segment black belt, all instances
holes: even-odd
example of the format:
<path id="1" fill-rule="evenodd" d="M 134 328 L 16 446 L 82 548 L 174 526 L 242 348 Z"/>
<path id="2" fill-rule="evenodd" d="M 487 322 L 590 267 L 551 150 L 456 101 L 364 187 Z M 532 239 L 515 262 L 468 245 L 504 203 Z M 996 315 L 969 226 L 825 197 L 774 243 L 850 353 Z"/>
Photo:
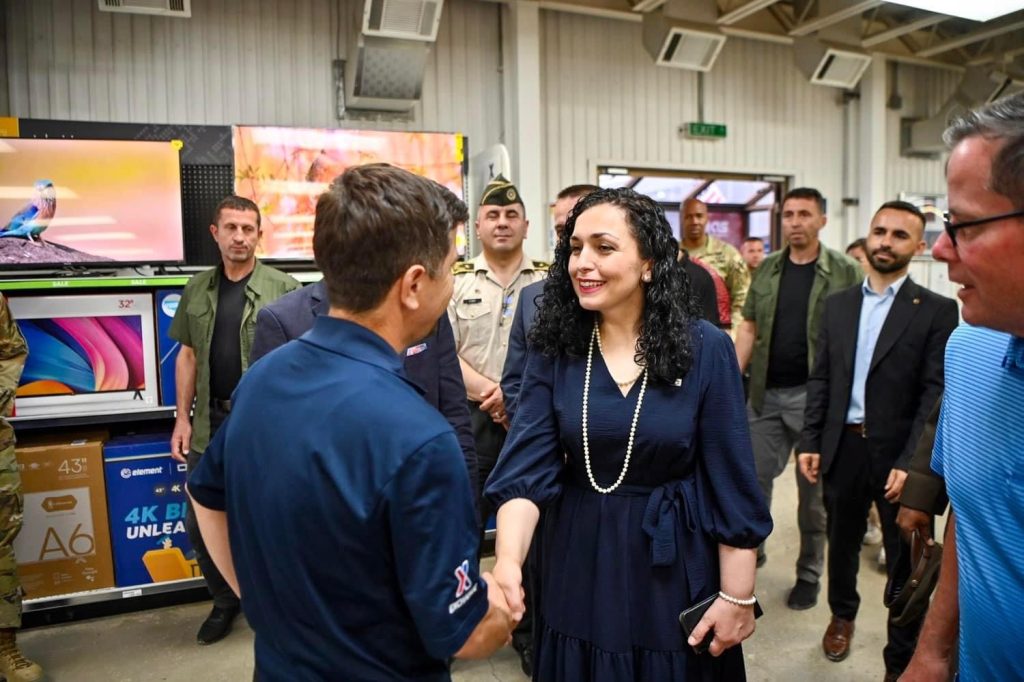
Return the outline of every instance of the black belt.
<path id="1" fill-rule="evenodd" d="M 231 409 L 232 402 L 230 399 L 226 399 L 211 398 L 210 402 L 211 406 L 215 407 L 221 411 L 225 413 L 230 413 Z"/>
<path id="2" fill-rule="evenodd" d="M 845 424 L 845 428 L 846 430 L 856 434 L 863 438 L 866 438 L 866 431 L 863 423 L 851 423 L 849 424 Z"/>

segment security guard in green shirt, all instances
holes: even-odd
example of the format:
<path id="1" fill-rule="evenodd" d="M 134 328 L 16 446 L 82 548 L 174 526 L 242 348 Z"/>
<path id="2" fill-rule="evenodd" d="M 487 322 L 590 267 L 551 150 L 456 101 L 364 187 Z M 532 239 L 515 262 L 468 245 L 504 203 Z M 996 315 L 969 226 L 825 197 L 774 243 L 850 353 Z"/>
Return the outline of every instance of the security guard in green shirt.
<path id="1" fill-rule="evenodd" d="M 826 296 L 861 282 L 864 274 L 853 260 L 821 243 L 818 235 L 827 223 L 824 198 L 815 188 L 797 188 L 785 194 L 781 218 L 786 247 L 768 256 L 756 270 L 743 307 L 743 321 L 737 333 L 736 347 L 740 368 L 750 370 L 748 418 L 759 484 L 770 505 L 774 479 L 784 471 L 803 426 L 807 379 L 815 358 L 815 347 Z M 797 473 L 798 497 L 798 525 L 801 536 L 796 582 L 788 597 L 786 605 L 795 610 L 811 609 L 818 601 L 826 541 L 826 517 L 820 480 L 813 485 Z M 766 560 L 763 544 L 758 551 L 758 566 Z"/>
<path id="2" fill-rule="evenodd" d="M 218 204 L 210 231 L 221 253 L 222 265 L 195 275 L 184 288 L 170 331 L 170 336 L 181 344 L 175 370 L 177 415 L 171 442 L 172 457 L 188 464 L 189 473 L 197 465 L 211 437 L 230 412 L 232 393 L 248 364 L 258 310 L 284 294 L 301 286 L 294 278 L 258 262 L 255 253 L 261 234 L 259 209 L 251 200 L 229 195 Z M 220 574 L 207 552 L 190 507 L 185 526 L 213 599 L 213 610 L 198 632 L 197 642 L 210 645 L 226 636 L 239 609 L 239 600 Z"/>
<path id="3" fill-rule="evenodd" d="M 6 298 L 0 293 L 0 674 L 9 682 L 32 682 L 42 678 L 43 672 L 40 666 L 24 657 L 16 644 L 16 631 L 21 626 L 22 587 L 18 576 L 13 544 L 23 525 L 23 502 L 20 473 L 15 454 L 15 433 L 6 417 L 10 414 L 19 380 L 28 354 L 27 344 L 10 312 Z"/>

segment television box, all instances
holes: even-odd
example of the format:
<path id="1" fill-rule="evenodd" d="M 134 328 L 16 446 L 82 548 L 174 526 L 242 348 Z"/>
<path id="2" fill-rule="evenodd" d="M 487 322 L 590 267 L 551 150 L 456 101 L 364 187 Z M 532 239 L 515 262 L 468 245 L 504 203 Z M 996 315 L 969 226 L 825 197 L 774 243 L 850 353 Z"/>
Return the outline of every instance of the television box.
<path id="1" fill-rule="evenodd" d="M 178 146 L 170 141 L 0 138 L 0 201 L 0 267 L 37 269 L 46 266 L 175 263 L 184 259 L 180 154 Z"/>
<path id="2" fill-rule="evenodd" d="M 30 350 L 16 394 L 17 417 L 94 415 L 151 410 L 158 408 L 158 384 L 152 294 L 129 292 L 108 295 L 66 296 L 9 296 L 10 309 L 27 341 Z"/>
<path id="3" fill-rule="evenodd" d="M 194 559 L 185 524 L 187 504 L 186 484 L 186 464 L 173 460 L 170 455 L 170 434 L 151 434 L 111 439 L 104 448 L 104 462 L 116 584 L 121 587 L 200 576 L 200 571 Z"/>
<path id="4" fill-rule="evenodd" d="M 14 542 L 19 575 L 27 598 L 37 598 L 114 587 L 114 579 L 103 473 L 103 443 L 107 436 L 103 431 L 75 435 L 23 438 L 16 448 L 24 496 L 24 520 L 22 529 Z"/>
<path id="5" fill-rule="evenodd" d="M 176 403 L 176 390 L 175 367 L 180 344 L 169 336 L 170 328 L 181 297 L 182 289 L 156 290 L 155 295 L 156 326 L 157 332 L 156 338 L 158 358 L 160 397 L 160 404 L 173 407 Z"/>

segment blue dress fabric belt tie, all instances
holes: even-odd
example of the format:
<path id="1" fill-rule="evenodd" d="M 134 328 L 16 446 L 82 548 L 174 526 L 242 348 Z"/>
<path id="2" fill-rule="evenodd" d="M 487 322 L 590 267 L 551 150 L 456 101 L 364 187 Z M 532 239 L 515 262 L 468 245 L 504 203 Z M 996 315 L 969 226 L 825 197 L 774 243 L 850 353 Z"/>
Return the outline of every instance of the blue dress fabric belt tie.
<path id="1" fill-rule="evenodd" d="M 682 559 L 687 577 L 690 604 L 704 597 L 708 580 L 708 539 L 703 530 L 698 502 L 695 476 L 677 480 L 656 487 L 637 485 L 621 485 L 609 494 L 634 497 L 647 495 L 648 499 L 642 522 L 642 529 L 650 540 L 651 566 L 670 566 L 676 562 L 680 549 L 677 545 L 677 530 L 682 530 Z M 593 492 L 590 486 L 581 482 L 579 486 Z"/>

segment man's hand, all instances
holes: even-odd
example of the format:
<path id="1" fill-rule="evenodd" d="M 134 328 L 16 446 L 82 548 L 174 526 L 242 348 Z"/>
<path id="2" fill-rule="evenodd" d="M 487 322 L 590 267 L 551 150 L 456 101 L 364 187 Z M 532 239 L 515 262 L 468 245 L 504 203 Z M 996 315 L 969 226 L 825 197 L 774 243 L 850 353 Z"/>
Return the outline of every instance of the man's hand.
<path id="1" fill-rule="evenodd" d="M 501 424 L 506 420 L 506 415 L 502 392 L 499 384 L 495 383 L 490 389 L 481 394 L 482 401 L 479 409 L 489 414 L 495 423 Z"/>
<path id="2" fill-rule="evenodd" d="M 190 449 L 190 442 L 192 435 L 192 425 L 187 417 L 176 419 L 170 443 L 172 458 L 179 462 L 185 463 Z"/>
<path id="3" fill-rule="evenodd" d="M 799 453 L 797 456 L 798 465 L 800 473 L 812 484 L 816 484 L 818 480 L 821 457 L 819 453 Z"/>
<path id="4" fill-rule="evenodd" d="M 892 469 L 889 475 L 885 486 L 884 493 L 885 499 L 892 503 L 898 502 L 905 482 L 907 477 L 907 470 Z"/>
<path id="5" fill-rule="evenodd" d="M 692 632 L 688 640 L 689 646 L 696 646 L 703 641 L 709 630 L 714 630 L 714 637 L 708 650 L 715 657 L 749 637 L 754 632 L 755 622 L 753 606 L 742 606 L 733 604 L 717 598 L 712 604 Z"/>
<path id="6" fill-rule="evenodd" d="M 932 521 L 932 514 L 901 505 L 897 517 L 896 521 L 901 531 L 908 540 L 916 530 L 922 539 L 928 545 L 934 545 L 934 540 L 931 533 Z"/>

